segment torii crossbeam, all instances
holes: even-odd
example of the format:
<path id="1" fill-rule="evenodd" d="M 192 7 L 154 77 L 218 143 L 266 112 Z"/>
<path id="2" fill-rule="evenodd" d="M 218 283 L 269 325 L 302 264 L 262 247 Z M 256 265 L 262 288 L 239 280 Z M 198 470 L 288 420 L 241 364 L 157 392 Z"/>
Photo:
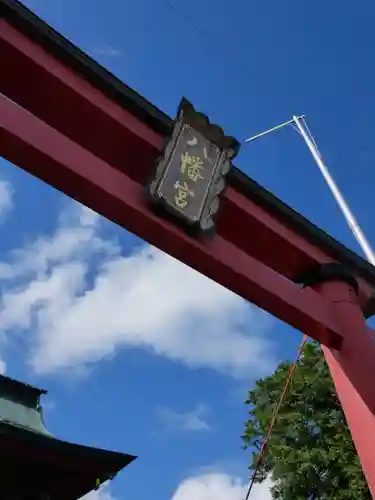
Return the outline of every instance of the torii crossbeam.
<path id="1" fill-rule="evenodd" d="M 164 146 L 164 140 L 172 133 L 172 120 L 92 60 L 15 0 L 0 0 L 0 155 L 16 165 L 156 246 L 270 313 L 322 343 L 325 355 L 373 496 L 375 497 L 375 385 L 372 381 L 375 370 L 375 343 L 364 319 L 374 314 L 375 268 L 312 224 L 234 167 L 229 171 L 227 188 L 221 199 L 221 208 L 215 235 L 205 238 L 190 235 L 176 222 L 154 210 L 145 198 L 145 187 Z"/>

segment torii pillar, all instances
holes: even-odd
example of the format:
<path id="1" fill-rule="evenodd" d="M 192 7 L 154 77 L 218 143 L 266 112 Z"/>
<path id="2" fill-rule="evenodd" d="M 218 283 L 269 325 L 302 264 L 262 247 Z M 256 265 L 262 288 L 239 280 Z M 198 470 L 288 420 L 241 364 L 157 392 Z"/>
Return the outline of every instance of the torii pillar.
<path id="1" fill-rule="evenodd" d="M 180 196 L 181 220 L 161 209 L 156 211 L 145 195 L 145 187 L 154 172 L 157 158 L 164 154 L 165 161 L 169 153 L 164 149 L 165 139 L 176 132 L 176 123 L 104 69 L 15 0 L 0 0 L 0 155 L 20 167 L 190 266 L 321 343 L 373 496 L 375 496 L 375 386 L 373 379 L 375 368 L 375 348 L 371 331 L 364 320 L 375 313 L 372 291 L 375 287 L 375 268 L 315 226 L 234 167 L 226 174 L 225 161 L 220 163 L 228 188 L 217 178 L 215 200 L 203 210 L 205 216 L 203 226 L 211 226 L 210 213 L 220 207 L 216 222 L 216 232 L 208 237 L 187 231 L 185 222 L 195 214 L 185 211 Z M 219 138 L 211 128 L 210 142 L 224 148 L 235 145 L 227 138 Z M 195 130 L 210 124 L 201 114 Z M 218 159 L 219 153 L 213 148 L 208 156 Z M 153 196 L 158 198 L 158 186 L 154 185 Z"/>

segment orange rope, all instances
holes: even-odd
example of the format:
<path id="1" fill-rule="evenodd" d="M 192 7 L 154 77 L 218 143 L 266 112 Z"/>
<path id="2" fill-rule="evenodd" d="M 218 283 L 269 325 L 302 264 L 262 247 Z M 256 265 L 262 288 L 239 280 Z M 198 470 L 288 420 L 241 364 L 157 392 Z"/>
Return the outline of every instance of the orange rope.
<path id="1" fill-rule="evenodd" d="M 256 475 L 264 458 L 265 453 L 267 445 L 269 440 L 279 412 L 288 390 L 294 373 L 298 363 L 303 350 L 307 341 L 307 335 L 304 336 L 295 360 L 292 366 L 287 380 L 271 421 L 266 437 L 262 444 L 260 452 L 258 456 L 256 466 L 252 475 L 252 477 L 246 496 L 245 500 L 248 500 L 254 484 L 255 482 Z"/>

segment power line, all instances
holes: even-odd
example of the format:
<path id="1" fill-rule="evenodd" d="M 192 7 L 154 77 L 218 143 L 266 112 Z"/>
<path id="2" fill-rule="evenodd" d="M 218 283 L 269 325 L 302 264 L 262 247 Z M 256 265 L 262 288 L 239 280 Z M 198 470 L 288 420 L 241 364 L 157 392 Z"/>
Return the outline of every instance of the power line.
<path id="1" fill-rule="evenodd" d="M 205 47 L 205 49 L 209 50 L 210 55 L 212 55 L 212 40 L 215 35 L 209 33 L 200 26 L 195 23 L 182 9 L 178 9 L 174 2 L 171 0 L 163 0 L 164 3 L 176 18 L 180 18 L 185 24 L 188 27 L 194 30 L 196 34 L 200 37 L 201 41 Z M 235 66 L 236 72 L 240 68 L 244 74 L 248 77 L 254 76 L 254 72 L 245 64 L 242 58 L 235 59 L 229 57 L 225 64 L 232 63 L 233 69 Z M 217 33 L 217 40 L 223 38 L 221 33 Z"/>
<path id="2" fill-rule="evenodd" d="M 258 456 L 256 466 L 253 472 L 252 476 L 246 495 L 245 500 L 248 500 L 255 482 L 258 471 L 263 462 L 268 443 L 270 438 L 278 416 L 282 405 L 284 401 L 292 380 L 295 371 L 307 341 L 307 335 L 304 335 L 299 349 L 295 360 L 291 368 L 290 372 L 279 400 L 275 410 L 270 424 L 267 433 L 266 437 L 263 442 Z"/>

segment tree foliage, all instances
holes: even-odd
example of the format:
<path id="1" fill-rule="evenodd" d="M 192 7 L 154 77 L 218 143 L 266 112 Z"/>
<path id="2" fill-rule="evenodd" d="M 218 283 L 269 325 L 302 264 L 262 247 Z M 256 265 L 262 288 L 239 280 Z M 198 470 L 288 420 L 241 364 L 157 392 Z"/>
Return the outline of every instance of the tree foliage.
<path id="1" fill-rule="evenodd" d="M 371 498 L 350 433 L 329 372 L 319 345 L 315 342 L 306 344 L 304 351 L 293 377 L 291 385 L 282 406 L 266 450 L 265 456 L 256 478 L 256 482 L 261 482 L 271 474 L 274 485 L 272 498 L 286 500 L 311 500 L 316 499 L 327 500 L 366 500 Z M 291 363 L 282 362 L 272 375 L 256 382 L 255 388 L 249 391 L 248 400 L 244 402 L 249 406 L 249 418 L 245 424 L 243 439 L 244 447 L 254 449 L 250 467 L 254 470 L 261 445 L 266 435 L 273 413 L 281 395 L 291 368 Z"/>

